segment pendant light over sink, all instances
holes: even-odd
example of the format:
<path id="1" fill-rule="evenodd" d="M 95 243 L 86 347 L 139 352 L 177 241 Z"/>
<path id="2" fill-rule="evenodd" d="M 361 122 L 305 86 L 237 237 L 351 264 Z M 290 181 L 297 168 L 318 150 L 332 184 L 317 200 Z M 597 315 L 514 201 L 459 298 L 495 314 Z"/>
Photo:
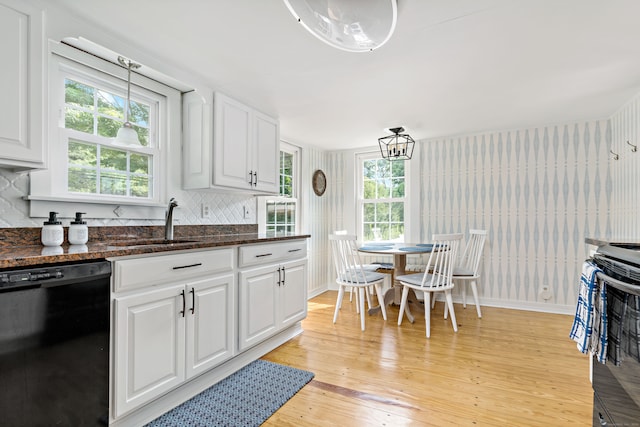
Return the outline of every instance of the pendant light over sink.
<path id="1" fill-rule="evenodd" d="M 122 127 L 118 130 L 117 135 L 113 143 L 116 145 L 134 147 L 140 147 L 142 146 L 139 140 L 138 135 L 129 120 L 129 117 L 131 113 L 130 88 L 131 84 L 131 70 L 140 68 L 140 64 L 135 63 L 121 56 L 118 56 L 118 62 L 128 70 L 127 87 L 127 100 L 124 112 L 124 117 L 125 121 Z"/>
<path id="2" fill-rule="evenodd" d="M 336 48 L 351 52 L 369 52 L 382 46 L 388 41 L 395 29 L 397 17 L 397 7 L 396 0 L 361 0 L 357 1 L 349 0 L 284 0 L 291 13 L 309 32 L 322 41 Z"/>

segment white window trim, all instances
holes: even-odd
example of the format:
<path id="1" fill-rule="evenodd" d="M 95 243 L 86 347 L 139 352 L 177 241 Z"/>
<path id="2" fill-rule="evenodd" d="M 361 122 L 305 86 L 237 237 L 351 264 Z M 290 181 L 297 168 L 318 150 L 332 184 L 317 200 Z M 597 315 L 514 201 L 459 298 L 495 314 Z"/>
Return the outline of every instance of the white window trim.
<path id="1" fill-rule="evenodd" d="M 49 42 L 49 68 L 50 90 L 49 103 L 44 107 L 49 109 L 49 126 L 48 130 L 49 152 L 48 169 L 31 173 L 31 187 L 29 196 L 31 217 L 47 217 L 49 211 L 60 212 L 60 217 L 72 217 L 75 211 L 91 211 L 87 218 L 159 219 L 163 219 L 166 206 L 169 169 L 169 139 L 180 135 L 181 93 L 175 89 L 136 73 L 131 75 L 132 89 L 132 99 L 155 93 L 165 97 L 166 103 L 160 103 L 157 111 L 158 133 L 155 139 L 157 146 L 152 148 L 143 147 L 134 151 L 149 153 L 154 155 L 153 176 L 154 193 L 152 198 L 142 199 L 101 196 L 97 198 L 90 195 L 68 193 L 64 174 L 51 170 L 51 166 L 60 161 L 67 163 L 67 159 L 60 160 L 60 156 L 66 156 L 66 140 L 63 136 L 75 131 L 60 128 L 60 120 L 64 120 L 64 111 L 58 101 L 65 99 L 57 91 L 61 90 L 58 81 L 63 70 L 78 70 L 72 74 L 88 74 L 92 80 L 101 80 L 91 72 L 103 73 L 122 81 L 122 88 L 126 87 L 127 71 L 120 66 L 80 51 L 67 45 Z M 92 135 L 83 134 L 81 139 L 90 140 Z"/>
<path id="2" fill-rule="evenodd" d="M 257 208 L 258 232 L 262 234 L 266 233 L 266 204 L 269 202 L 275 202 L 279 203 L 296 202 L 295 221 L 295 232 L 298 233 L 300 228 L 301 208 L 299 188 L 301 184 L 301 148 L 281 140 L 279 151 L 284 151 L 293 154 L 294 158 L 293 167 L 293 197 L 284 197 L 277 195 L 257 197 Z M 278 163 L 278 189 L 280 189 L 279 177 L 280 175 L 280 166 Z"/>
<path id="3" fill-rule="evenodd" d="M 356 180 L 356 218 L 357 236 L 359 241 L 364 242 L 363 219 L 363 206 L 364 202 L 363 195 L 363 171 L 362 164 L 364 160 L 381 159 L 380 151 L 369 151 L 365 152 L 356 153 L 355 158 L 356 168 L 355 166 Z M 410 160 L 404 160 L 405 164 L 405 185 L 404 208 L 404 242 L 408 241 L 410 235 L 411 213 L 411 178 L 411 167 Z"/>

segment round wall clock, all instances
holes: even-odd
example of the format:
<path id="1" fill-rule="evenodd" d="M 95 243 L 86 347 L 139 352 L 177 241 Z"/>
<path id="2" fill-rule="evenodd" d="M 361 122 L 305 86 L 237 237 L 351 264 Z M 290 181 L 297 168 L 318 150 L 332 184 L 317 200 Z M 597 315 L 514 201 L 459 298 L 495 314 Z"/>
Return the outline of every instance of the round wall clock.
<path id="1" fill-rule="evenodd" d="M 326 176 L 322 170 L 316 170 L 313 175 L 312 180 L 312 184 L 314 192 L 318 196 L 322 196 L 326 189 Z"/>

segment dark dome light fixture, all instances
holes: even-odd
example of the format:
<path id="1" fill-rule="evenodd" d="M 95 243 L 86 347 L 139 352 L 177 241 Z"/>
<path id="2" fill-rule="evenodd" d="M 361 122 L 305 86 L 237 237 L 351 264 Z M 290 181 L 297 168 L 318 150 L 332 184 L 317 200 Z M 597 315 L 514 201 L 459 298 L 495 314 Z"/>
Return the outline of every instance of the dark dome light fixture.
<path id="1" fill-rule="evenodd" d="M 309 32 L 322 41 L 336 48 L 351 52 L 370 52 L 386 43 L 394 32 L 397 19 L 397 5 L 395 0 L 284 0 L 284 2 L 292 14 Z"/>
<path id="2" fill-rule="evenodd" d="M 393 135 L 389 135 L 378 139 L 382 157 L 389 160 L 407 160 L 411 159 L 415 145 L 415 141 L 410 135 L 401 133 L 406 130 L 402 127 L 397 127 L 387 129 L 394 134 Z"/>

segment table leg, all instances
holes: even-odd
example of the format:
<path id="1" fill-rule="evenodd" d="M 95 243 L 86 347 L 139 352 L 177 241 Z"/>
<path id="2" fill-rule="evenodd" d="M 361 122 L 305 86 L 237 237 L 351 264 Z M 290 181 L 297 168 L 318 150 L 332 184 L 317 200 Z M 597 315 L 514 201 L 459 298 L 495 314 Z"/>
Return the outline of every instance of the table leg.
<path id="1" fill-rule="evenodd" d="M 401 275 L 405 274 L 406 260 L 406 254 L 394 254 L 394 280 L 391 284 L 391 288 L 387 290 L 384 296 L 384 302 L 386 306 L 392 303 L 399 306 L 401 299 L 402 287 L 395 282 L 395 278 Z M 375 307 L 369 310 L 369 314 L 373 314 L 377 313 L 380 309 L 379 307 Z"/>

